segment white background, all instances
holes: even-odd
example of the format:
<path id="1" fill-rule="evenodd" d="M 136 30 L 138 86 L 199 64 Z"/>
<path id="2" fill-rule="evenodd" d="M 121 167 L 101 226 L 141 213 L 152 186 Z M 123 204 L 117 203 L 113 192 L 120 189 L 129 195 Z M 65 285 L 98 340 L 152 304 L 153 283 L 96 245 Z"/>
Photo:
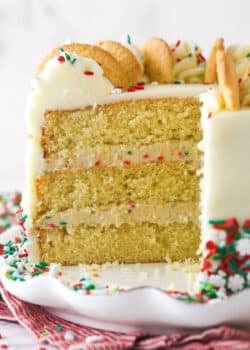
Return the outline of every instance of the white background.
<path id="1" fill-rule="evenodd" d="M 216 37 L 224 36 L 227 44 L 250 41 L 249 19 L 250 15 L 250 0 L 244 0 L 87 0 L 0 0 L 0 119 L 0 191 L 5 190 L 23 189 L 25 174 L 24 160 L 25 146 L 25 101 L 33 71 L 38 63 L 50 49 L 70 39 L 74 41 L 93 42 L 103 39 L 114 39 L 118 40 L 126 33 L 130 33 L 135 42 L 141 45 L 146 38 L 152 36 L 161 36 L 171 43 L 179 39 L 191 39 L 206 49 L 210 47 Z"/>

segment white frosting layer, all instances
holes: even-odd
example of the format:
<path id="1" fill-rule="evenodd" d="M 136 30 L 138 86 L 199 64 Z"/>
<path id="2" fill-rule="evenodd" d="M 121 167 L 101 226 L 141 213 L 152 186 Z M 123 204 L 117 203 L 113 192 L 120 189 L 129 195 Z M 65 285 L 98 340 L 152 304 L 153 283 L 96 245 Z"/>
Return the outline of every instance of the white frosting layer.
<path id="1" fill-rule="evenodd" d="M 225 219 L 235 217 L 241 222 L 250 217 L 250 188 L 249 184 L 250 164 L 249 160 L 250 144 L 249 129 L 250 131 L 250 109 L 233 112 L 224 111 L 217 114 L 208 119 L 204 110 L 203 117 L 205 164 L 204 162 L 203 203 L 203 232 L 206 238 L 208 220 L 213 219 Z"/>

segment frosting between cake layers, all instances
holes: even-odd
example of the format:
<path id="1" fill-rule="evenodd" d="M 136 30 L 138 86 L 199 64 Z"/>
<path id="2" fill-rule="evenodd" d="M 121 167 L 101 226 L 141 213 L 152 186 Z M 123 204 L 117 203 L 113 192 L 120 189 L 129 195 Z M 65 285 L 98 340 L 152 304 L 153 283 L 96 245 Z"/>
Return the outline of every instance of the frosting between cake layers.
<path id="1" fill-rule="evenodd" d="M 96 225 L 105 226 L 114 225 L 117 227 L 125 223 L 138 223 L 145 222 L 156 223 L 160 225 L 164 225 L 175 222 L 184 223 L 191 220 L 195 224 L 197 220 L 198 210 L 196 203 L 181 203 L 173 202 L 159 205 L 155 205 L 136 203 L 132 203 L 115 206 L 109 206 L 94 208 L 69 209 L 65 211 L 52 215 L 48 212 L 43 219 L 41 219 L 36 223 L 45 228 L 56 226 L 60 226 L 61 227 L 65 225 L 70 226 L 78 225 L 82 223 L 89 225 Z"/>
<path id="2" fill-rule="evenodd" d="M 93 147 L 85 147 L 83 151 L 79 152 L 75 158 L 73 155 L 69 158 L 63 159 L 63 154 L 54 158 L 49 158 L 44 160 L 44 171 L 51 171 L 65 168 L 69 169 L 82 167 L 103 166 L 113 166 L 134 165 L 144 163 L 149 163 L 163 161 L 176 161 L 186 159 L 190 161 L 199 161 L 198 150 L 190 141 L 181 141 L 170 140 L 163 143 L 139 146 L 130 145 L 100 145 Z"/>

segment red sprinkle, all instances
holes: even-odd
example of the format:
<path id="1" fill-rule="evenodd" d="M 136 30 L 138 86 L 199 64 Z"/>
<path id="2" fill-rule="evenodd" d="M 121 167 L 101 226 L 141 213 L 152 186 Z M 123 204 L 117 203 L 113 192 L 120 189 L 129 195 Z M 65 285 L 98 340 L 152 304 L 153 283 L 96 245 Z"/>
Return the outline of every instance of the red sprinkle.
<path id="1" fill-rule="evenodd" d="M 238 81 L 239 86 L 240 85 L 242 81 L 241 77 Z"/>
<path id="2" fill-rule="evenodd" d="M 247 228 L 250 228 L 250 220 L 247 220 L 245 221 L 243 226 Z"/>
<path id="3" fill-rule="evenodd" d="M 138 83 L 135 87 L 136 90 L 144 90 L 144 85 L 139 85 Z"/>
<path id="4" fill-rule="evenodd" d="M 90 290 L 86 290 L 85 293 L 86 295 L 90 295 L 91 293 L 91 291 Z"/>
<path id="5" fill-rule="evenodd" d="M 146 159 L 150 157 L 149 154 L 144 154 L 143 158 L 144 157 Z"/>
<path id="6" fill-rule="evenodd" d="M 46 350 L 48 349 L 44 347 L 40 347 L 39 350 Z"/>
<path id="7" fill-rule="evenodd" d="M 178 40 L 175 45 L 175 48 L 179 47 L 181 43 L 181 40 Z"/>
<path id="8" fill-rule="evenodd" d="M 101 161 L 99 160 L 98 159 L 95 163 L 95 166 L 100 166 L 101 165 Z"/>
<path id="9" fill-rule="evenodd" d="M 200 63 L 206 62 L 206 61 L 205 57 L 201 54 L 198 54 L 197 57 L 197 62 Z"/>
<path id="10" fill-rule="evenodd" d="M 60 63 L 64 63 L 65 61 L 65 60 L 64 56 L 58 56 L 58 58 L 57 58 Z"/>
<path id="11" fill-rule="evenodd" d="M 201 271 L 202 272 L 203 272 L 211 267 L 211 263 L 207 260 L 204 260 L 203 265 Z"/>
<path id="12" fill-rule="evenodd" d="M 51 223 L 49 223 L 48 226 L 50 228 L 55 228 L 57 226 L 55 224 Z"/>
<path id="13" fill-rule="evenodd" d="M 133 86 L 129 87 L 127 90 L 128 92 L 132 92 L 136 91 L 136 88 Z"/>
<path id="14" fill-rule="evenodd" d="M 135 203 L 131 203 L 130 206 L 131 208 L 135 208 L 136 204 L 135 206 Z"/>
<path id="15" fill-rule="evenodd" d="M 85 72 L 84 70 L 84 74 L 89 76 L 93 76 L 94 74 L 94 72 L 89 70 L 86 70 Z"/>
<path id="16" fill-rule="evenodd" d="M 21 243 L 21 238 L 19 237 L 15 237 L 15 242 L 17 243 Z"/>
<path id="17" fill-rule="evenodd" d="M 160 156 L 157 158 L 159 161 L 163 161 L 164 160 L 164 156 L 160 155 L 162 156 Z"/>
<path id="18" fill-rule="evenodd" d="M 128 166 L 131 165 L 131 161 L 127 160 L 126 161 L 125 159 L 124 164 Z"/>
<path id="19" fill-rule="evenodd" d="M 208 115 L 208 119 L 210 119 L 212 117 L 212 113 L 210 112 Z"/>
<path id="20" fill-rule="evenodd" d="M 8 345 L 6 344 L 1 344 L 0 348 L 1 346 L 1 349 L 8 349 Z"/>
<path id="21" fill-rule="evenodd" d="M 178 151 L 178 156 L 183 157 L 183 151 Z"/>

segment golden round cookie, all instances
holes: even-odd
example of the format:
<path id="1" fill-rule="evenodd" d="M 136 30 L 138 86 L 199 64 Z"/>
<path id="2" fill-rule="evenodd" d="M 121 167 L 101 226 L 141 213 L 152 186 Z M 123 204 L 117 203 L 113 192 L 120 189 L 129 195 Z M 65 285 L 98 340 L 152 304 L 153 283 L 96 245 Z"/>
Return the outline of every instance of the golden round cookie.
<path id="1" fill-rule="evenodd" d="M 205 82 L 208 83 L 216 83 L 217 81 L 216 61 L 216 55 L 217 51 L 221 49 L 223 50 L 224 48 L 224 39 L 222 38 L 218 38 L 215 42 L 211 50 L 208 58 L 206 62 L 205 71 Z"/>
<path id="2" fill-rule="evenodd" d="M 150 38 L 145 42 L 143 47 L 144 59 L 144 67 L 146 75 L 149 77 L 150 81 L 156 81 L 160 83 L 171 83 L 173 80 L 173 55 L 171 50 L 167 43 L 163 39 L 157 38 Z"/>
<path id="3" fill-rule="evenodd" d="M 225 103 L 226 108 L 229 110 L 238 110 L 240 107 L 240 97 L 238 80 L 236 75 L 235 66 L 232 57 L 229 52 L 225 52 L 222 48 L 216 52 L 216 61 L 218 80 L 219 86 L 223 96 Z"/>
<path id="4" fill-rule="evenodd" d="M 126 73 L 127 78 L 129 84 L 135 84 L 141 81 L 143 73 L 143 69 L 141 64 L 139 63 L 137 58 L 136 57 L 128 48 L 117 42 L 107 40 L 109 41 L 100 41 L 96 44 L 100 47 L 112 54 L 121 65 Z"/>
<path id="5" fill-rule="evenodd" d="M 54 57 L 60 53 L 59 49 L 62 48 L 67 52 L 74 53 L 79 56 L 88 58 L 92 59 L 98 63 L 102 67 L 105 77 L 110 80 L 114 87 L 118 87 L 125 88 L 128 86 L 128 80 L 126 76 L 126 73 L 121 65 L 114 56 L 107 51 L 97 46 L 87 44 L 73 43 L 71 44 L 63 45 L 52 50 L 50 54 L 47 55 L 37 68 L 37 73 L 41 72 L 48 60 Z"/>

